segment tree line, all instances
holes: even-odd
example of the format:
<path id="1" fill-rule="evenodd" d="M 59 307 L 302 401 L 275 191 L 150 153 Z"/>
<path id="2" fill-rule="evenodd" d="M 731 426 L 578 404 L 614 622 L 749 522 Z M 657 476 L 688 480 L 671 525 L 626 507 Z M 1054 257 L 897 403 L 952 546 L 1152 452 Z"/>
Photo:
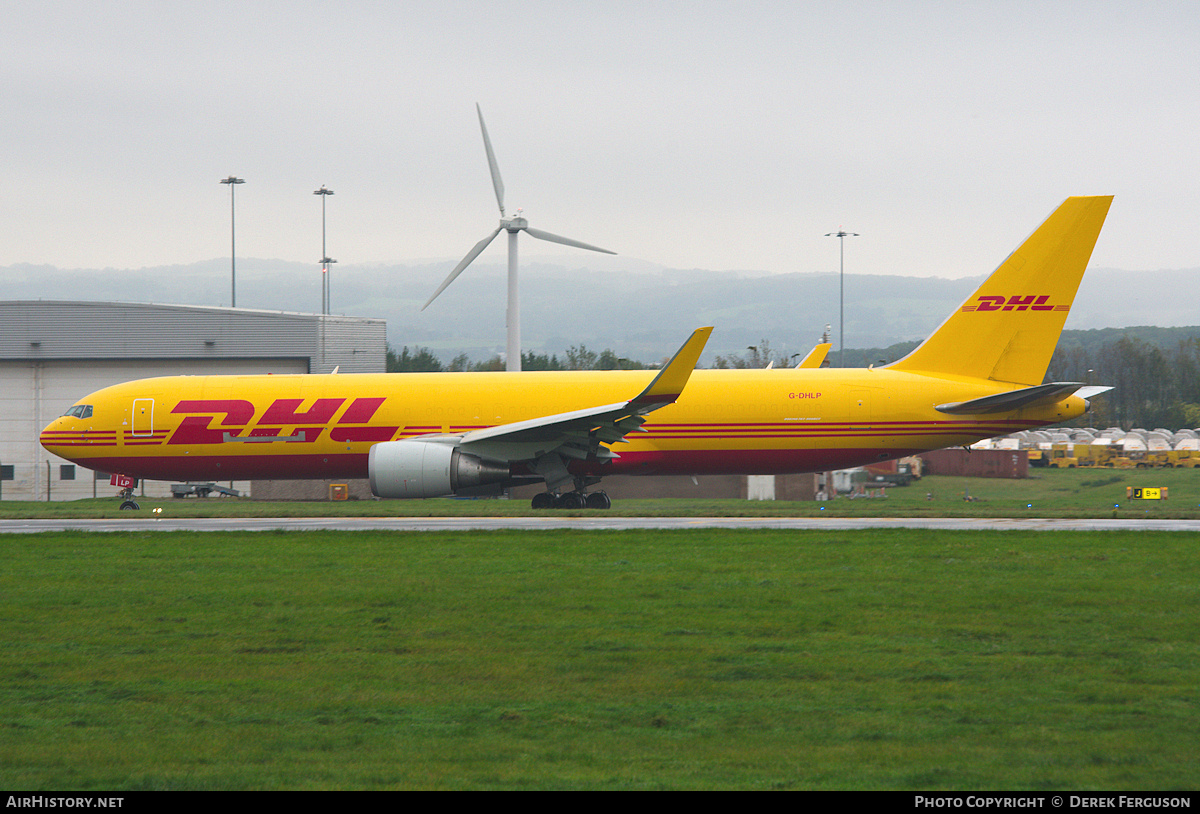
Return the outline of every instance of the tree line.
<path id="1" fill-rule="evenodd" d="M 1166 344 L 1157 344 L 1135 333 L 1139 329 L 1099 342 L 1072 342 L 1064 335 L 1050 363 L 1047 381 L 1075 381 L 1110 386 L 1114 389 L 1092 400 L 1092 410 L 1072 423 L 1077 426 L 1175 429 L 1200 427 L 1200 328 L 1190 328 L 1192 335 L 1177 335 L 1166 339 Z"/>
<path id="2" fill-rule="evenodd" d="M 531 371 L 624 370 L 638 370 L 659 367 L 617 356 L 614 351 L 608 349 L 598 352 L 589 349 L 583 345 L 569 347 L 561 359 L 556 355 L 539 354 L 531 351 L 522 353 L 522 370 Z M 464 352 L 459 354 L 445 365 L 429 348 L 419 346 L 410 351 L 406 345 L 398 354 L 389 344 L 387 351 L 387 372 L 476 372 L 505 370 L 504 360 L 498 355 L 479 362 L 472 362 Z"/>

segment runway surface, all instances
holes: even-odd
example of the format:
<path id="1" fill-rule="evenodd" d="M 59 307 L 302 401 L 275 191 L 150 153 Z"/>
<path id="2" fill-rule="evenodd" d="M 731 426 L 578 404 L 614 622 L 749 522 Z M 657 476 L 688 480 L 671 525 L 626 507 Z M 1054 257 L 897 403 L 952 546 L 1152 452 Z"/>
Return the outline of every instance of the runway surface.
<path id="1" fill-rule="evenodd" d="M 1141 530 L 1152 531 L 1200 531 L 1200 520 L 1128 519 L 947 518 L 720 518 L 688 517 L 594 517 L 465 517 L 419 518 L 397 517 L 358 518 L 149 518 L 0 520 L 0 534 L 51 532 L 71 530 L 115 533 L 141 531 L 197 531 L 201 532 L 338 530 L 343 531 L 447 531 L 492 530 L 767 529 L 839 531 L 878 528 L 969 530 L 1078 531 Z"/>

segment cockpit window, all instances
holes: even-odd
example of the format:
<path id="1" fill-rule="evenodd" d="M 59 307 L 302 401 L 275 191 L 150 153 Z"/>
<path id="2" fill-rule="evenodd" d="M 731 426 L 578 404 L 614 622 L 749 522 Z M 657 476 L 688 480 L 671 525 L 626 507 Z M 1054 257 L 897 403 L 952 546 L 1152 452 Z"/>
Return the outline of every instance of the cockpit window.
<path id="1" fill-rule="evenodd" d="M 84 419 L 92 417 L 93 413 L 93 405 L 75 405 L 67 410 L 64 414 L 64 416 L 72 416 L 78 418 Z"/>

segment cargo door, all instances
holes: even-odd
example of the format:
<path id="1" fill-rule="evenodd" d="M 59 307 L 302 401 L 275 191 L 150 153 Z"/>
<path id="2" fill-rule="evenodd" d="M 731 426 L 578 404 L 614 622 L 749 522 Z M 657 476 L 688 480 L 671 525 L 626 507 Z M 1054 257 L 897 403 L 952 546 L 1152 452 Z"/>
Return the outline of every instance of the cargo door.
<path id="1" fill-rule="evenodd" d="M 853 387 L 849 392 L 848 418 L 851 423 L 861 424 L 861 429 L 870 429 L 872 418 L 872 402 L 874 398 L 874 388 Z"/>

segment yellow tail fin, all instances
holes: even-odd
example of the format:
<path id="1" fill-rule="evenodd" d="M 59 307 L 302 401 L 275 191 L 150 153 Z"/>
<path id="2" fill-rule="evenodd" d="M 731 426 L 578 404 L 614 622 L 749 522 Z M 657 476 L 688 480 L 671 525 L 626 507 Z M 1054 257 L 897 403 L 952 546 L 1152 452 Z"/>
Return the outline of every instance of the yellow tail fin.
<path id="1" fill-rule="evenodd" d="M 1041 384 L 1112 200 L 1112 196 L 1069 197 L 931 336 L 905 357 L 888 366 L 893 369 L 986 379 L 1025 385 Z"/>

